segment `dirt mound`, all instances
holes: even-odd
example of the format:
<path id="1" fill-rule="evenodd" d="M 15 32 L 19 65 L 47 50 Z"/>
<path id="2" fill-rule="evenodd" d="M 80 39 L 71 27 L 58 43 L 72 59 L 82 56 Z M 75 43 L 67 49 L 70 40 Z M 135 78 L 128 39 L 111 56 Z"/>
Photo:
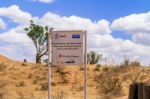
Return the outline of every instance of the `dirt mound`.
<path id="1" fill-rule="evenodd" d="M 45 99 L 47 98 L 48 90 L 48 66 L 44 64 L 33 64 L 35 63 L 22 62 L 16 61 L 12 59 L 12 60 L 4 56 L 0 55 L 0 61 L 1 66 L 0 71 L 0 99 L 1 99 L 1 96 L 8 97 L 7 99 L 21 99 L 25 98 L 32 99 Z M 110 99 L 127 99 L 128 97 L 129 85 L 133 82 L 144 82 L 149 84 L 150 80 L 150 69 L 149 67 L 129 66 L 121 67 L 110 65 L 88 65 L 87 75 L 88 97 L 90 99 L 104 99 L 104 95 Z M 75 66 L 68 66 L 62 67 L 64 66 L 60 67 L 52 67 L 51 69 L 52 73 L 51 77 L 52 83 L 52 95 L 54 98 L 73 99 L 82 99 L 83 97 L 83 91 L 84 86 L 83 85 L 84 69 L 83 67 Z M 114 86 L 115 84 L 115 87 L 111 87 Z"/>
<path id="2" fill-rule="evenodd" d="M 7 62 L 12 61 L 10 59 L 4 56 L 0 55 L 0 62 Z"/>

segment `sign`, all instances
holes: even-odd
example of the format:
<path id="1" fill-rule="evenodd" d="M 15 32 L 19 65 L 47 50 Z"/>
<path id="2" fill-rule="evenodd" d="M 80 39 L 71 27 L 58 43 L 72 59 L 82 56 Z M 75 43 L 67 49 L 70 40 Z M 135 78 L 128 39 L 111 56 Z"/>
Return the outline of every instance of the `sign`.
<path id="1" fill-rule="evenodd" d="M 65 65 L 84 65 L 84 99 L 87 99 L 87 36 L 86 31 L 81 31 L 78 30 L 74 31 L 53 31 L 51 35 L 49 32 L 48 39 L 48 61 L 49 59 L 48 66 L 48 80 L 49 84 L 48 89 L 48 99 L 52 99 L 51 92 L 51 87 L 52 89 L 51 82 L 51 73 L 52 75 L 51 68 L 51 64 L 49 63 L 52 63 L 52 65 L 60 66 Z"/>
<path id="2" fill-rule="evenodd" d="M 52 65 L 60 66 L 61 65 L 83 65 L 84 63 L 84 39 L 85 41 L 84 36 L 84 32 L 82 31 L 53 31 L 52 34 L 52 38 L 51 36 L 52 42 L 51 44 L 52 48 Z"/>

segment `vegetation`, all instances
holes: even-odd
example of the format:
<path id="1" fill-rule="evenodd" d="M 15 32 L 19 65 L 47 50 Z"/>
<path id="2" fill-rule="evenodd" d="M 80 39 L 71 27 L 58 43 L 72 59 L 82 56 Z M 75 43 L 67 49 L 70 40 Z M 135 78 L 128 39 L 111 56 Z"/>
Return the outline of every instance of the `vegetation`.
<path id="1" fill-rule="evenodd" d="M 97 76 L 95 77 L 97 77 L 96 80 L 98 84 L 98 88 L 101 90 L 99 90 L 101 94 L 102 93 L 106 95 L 113 95 L 114 96 L 121 95 L 122 89 L 122 85 L 121 80 L 117 77 L 110 75 L 112 74 L 107 73 L 105 74 L 101 74 Z"/>
<path id="2" fill-rule="evenodd" d="M 26 84 L 25 83 L 24 81 L 21 81 L 17 83 L 16 86 L 17 87 L 22 87 Z"/>
<path id="3" fill-rule="evenodd" d="M 48 89 L 48 82 L 44 82 L 40 84 L 40 90 L 45 91 L 49 90 Z"/>
<path id="4" fill-rule="evenodd" d="M 27 33 L 28 37 L 32 40 L 36 49 L 36 63 L 41 63 L 41 58 L 48 53 L 48 46 L 47 48 L 48 44 L 48 40 L 47 42 L 48 38 L 48 33 L 51 33 L 53 29 L 54 28 L 50 28 L 47 26 L 44 27 L 36 24 L 31 20 L 30 22 L 31 22 L 29 27 L 28 27 L 23 30 L 27 31 Z"/>
<path id="5" fill-rule="evenodd" d="M 0 72 L 4 72 L 7 67 L 8 66 L 3 63 L 0 63 Z"/>
<path id="6" fill-rule="evenodd" d="M 97 64 L 94 70 L 95 71 L 100 71 L 100 69 L 101 65 L 99 64 Z"/>
<path id="7" fill-rule="evenodd" d="M 69 72 L 64 70 L 64 67 L 58 67 L 56 71 L 56 72 L 60 78 L 61 81 L 58 83 L 65 84 L 69 83 L 69 79 L 67 77 L 70 73 Z"/>
<path id="8" fill-rule="evenodd" d="M 0 99 L 4 99 L 6 93 L 7 93 L 5 88 L 6 86 L 7 85 L 5 81 L 0 80 Z"/>
<path id="9" fill-rule="evenodd" d="M 137 66 L 137 67 L 141 66 L 140 62 L 135 60 L 136 61 L 131 61 L 127 58 L 124 58 L 124 60 L 120 66 L 126 67 L 129 66 Z"/>
<path id="10" fill-rule="evenodd" d="M 94 51 L 92 51 L 88 53 L 87 56 L 87 63 L 90 64 L 94 64 L 99 63 L 97 62 L 101 59 L 99 58 L 102 58 L 102 54 L 99 54 Z"/>

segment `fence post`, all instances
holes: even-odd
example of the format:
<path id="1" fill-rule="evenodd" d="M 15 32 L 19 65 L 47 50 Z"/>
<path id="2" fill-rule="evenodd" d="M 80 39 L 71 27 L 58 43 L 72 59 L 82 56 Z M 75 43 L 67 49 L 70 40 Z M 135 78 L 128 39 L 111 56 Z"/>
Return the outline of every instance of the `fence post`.
<path id="1" fill-rule="evenodd" d="M 134 84 L 130 84 L 129 92 L 129 96 L 128 99 L 138 99 L 138 84 L 136 83 L 132 83 Z"/>
<path id="2" fill-rule="evenodd" d="M 143 99 L 150 99 L 150 86 L 148 85 L 144 85 L 143 88 Z"/>
<path id="3" fill-rule="evenodd" d="M 143 86 L 144 84 L 143 83 L 139 83 L 138 86 L 138 99 L 143 99 Z"/>

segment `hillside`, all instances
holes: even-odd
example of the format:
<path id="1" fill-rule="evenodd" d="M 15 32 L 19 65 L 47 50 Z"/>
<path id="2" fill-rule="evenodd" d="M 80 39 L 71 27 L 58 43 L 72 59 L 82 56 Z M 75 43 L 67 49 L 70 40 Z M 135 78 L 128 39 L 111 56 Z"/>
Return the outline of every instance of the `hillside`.
<path id="1" fill-rule="evenodd" d="M 5 62 L 6 63 L 10 61 L 11 61 L 11 60 L 4 56 L 0 55 L 0 62 Z"/>
<path id="2" fill-rule="evenodd" d="M 48 66 L 46 65 L 42 65 L 38 64 L 28 63 L 13 61 L 5 57 L 0 55 L 0 99 L 47 99 L 48 89 Z M 150 68 L 134 66 L 126 67 L 128 66 L 120 67 L 110 66 L 92 65 L 88 65 L 88 98 L 91 99 L 102 99 L 106 98 L 106 94 L 108 96 L 107 99 L 127 99 L 129 85 L 133 82 L 142 82 L 149 83 L 150 81 Z M 52 95 L 54 99 L 58 99 L 60 95 L 62 98 L 60 99 L 82 99 L 83 97 L 83 74 L 84 72 L 82 67 L 76 66 L 68 66 L 64 67 L 52 67 Z"/>

